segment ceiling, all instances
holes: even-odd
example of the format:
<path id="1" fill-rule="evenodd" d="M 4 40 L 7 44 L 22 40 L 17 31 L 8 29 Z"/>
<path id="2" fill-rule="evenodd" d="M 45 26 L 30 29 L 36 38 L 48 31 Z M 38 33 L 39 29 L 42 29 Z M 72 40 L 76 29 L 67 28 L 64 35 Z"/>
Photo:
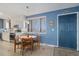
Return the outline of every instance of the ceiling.
<path id="1" fill-rule="evenodd" d="M 9 15 L 26 15 L 26 16 L 35 14 L 47 12 L 56 10 L 61 9 L 72 7 L 77 6 L 79 6 L 79 4 L 77 3 L 0 3 L 0 15 L 4 14 Z M 29 8 L 26 8 L 27 5 Z"/>

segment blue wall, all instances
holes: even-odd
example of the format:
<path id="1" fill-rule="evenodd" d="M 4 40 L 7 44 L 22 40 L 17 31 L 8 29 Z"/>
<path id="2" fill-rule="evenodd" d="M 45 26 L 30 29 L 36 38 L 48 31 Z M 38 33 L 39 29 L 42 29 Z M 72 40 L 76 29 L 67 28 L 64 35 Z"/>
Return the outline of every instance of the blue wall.
<path id="1" fill-rule="evenodd" d="M 30 18 L 33 17 L 46 16 L 46 20 L 47 32 L 46 36 L 45 37 L 42 33 L 41 38 L 41 40 L 40 38 L 41 42 L 42 43 L 46 42 L 48 44 L 57 45 L 57 15 L 60 14 L 69 13 L 74 12 L 78 12 L 79 10 L 79 6 L 77 6 L 75 7 L 64 9 L 58 10 L 45 13 L 38 14 L 29 16 Z M 54 26 L 50 27 L 49 28 L 48 23 L 51 19 L 54 23 Z M 54 31 L 51 30 L 54 29 Z"/>

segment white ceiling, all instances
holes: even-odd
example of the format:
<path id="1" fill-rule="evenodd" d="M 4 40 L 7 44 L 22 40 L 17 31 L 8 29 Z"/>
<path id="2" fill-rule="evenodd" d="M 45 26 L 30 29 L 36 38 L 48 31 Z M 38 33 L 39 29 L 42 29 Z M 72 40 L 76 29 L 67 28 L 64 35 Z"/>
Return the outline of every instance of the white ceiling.
<path id="1" fill-rule="evenodd" d="M 41 13 L 52 11 L 60 9 L 69 8 L 70 7 L 79 6 L 79 4 L 77 3 L 0 3 L 0 15 L 4 14 L 11 15 L 31 15 Z M 29 9 L 26 8 L 26 6 L 29 6 Z"/>

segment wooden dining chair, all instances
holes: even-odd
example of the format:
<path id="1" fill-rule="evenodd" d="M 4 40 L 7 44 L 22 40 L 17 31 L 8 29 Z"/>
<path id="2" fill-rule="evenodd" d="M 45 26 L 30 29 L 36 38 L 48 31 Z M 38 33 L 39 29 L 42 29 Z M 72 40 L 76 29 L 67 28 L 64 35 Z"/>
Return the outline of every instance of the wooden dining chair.
<path id="1" fill-rule="evenodd" d="M 25 49 L 30 49 L 32 54 L 33 49 L 33 40 L 31 36 L 29 38 L 27 35 L 27 38 L 21 38 L 22 42 L 21 47 L 22 54 L 24 54 Z"/>
<path id="2" fill-rule="evenodd" d="M 36 43 L 36 48 L 40 48 L 40 34 L 38 32 L 36 35 L 36 40 L 34 40 L 35 45 Z"/>
<path id="3" fill-rule="evenodd" d="M 20 44 L 21 46 L 21 40 L 20 42 L 19 36 L 16 36 L 14 39 L 14 52 L 16 52 L 16 49 L 19 48 Z"/>

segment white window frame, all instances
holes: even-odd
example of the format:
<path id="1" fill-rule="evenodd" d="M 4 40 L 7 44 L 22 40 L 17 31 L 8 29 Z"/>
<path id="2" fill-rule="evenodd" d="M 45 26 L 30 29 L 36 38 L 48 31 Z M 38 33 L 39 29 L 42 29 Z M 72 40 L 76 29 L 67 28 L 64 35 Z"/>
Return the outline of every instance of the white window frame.
<path id="1" fill-rule="evenodd" d="M 45 26 L 46 24 L 46 16 L 42 16 L 38 17 L 33 17 L 26 19 L 29 21 L 30 20 L 42 18 L 45 18 Z M 38 32 L 41 34 L 46 34 L 47 30 L 47 25 L 46 27 L 46 31 L 44 32 Z M 32 32 L 30 33 L 34 33 L 36 32 Z"/>

